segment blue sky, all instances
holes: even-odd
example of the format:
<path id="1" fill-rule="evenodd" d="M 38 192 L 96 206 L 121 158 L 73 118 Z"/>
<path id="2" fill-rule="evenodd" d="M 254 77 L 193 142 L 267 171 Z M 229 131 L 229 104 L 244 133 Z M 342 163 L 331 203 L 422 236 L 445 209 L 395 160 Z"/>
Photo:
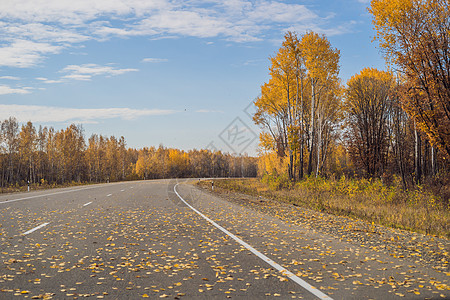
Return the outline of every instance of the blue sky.
<path id="1" fill-rule="evenodd" d="M 269 56 L 274 55 L 280 46 L 285 32 L 291 30 L 301 33 L 311 30 L 327 35 L 333 46 L 341 51 L 341 77 L 344 83 L 353 75 L 365 67 L 385 68 L 382 57 L 372 40 L 374 35 L 370 16 L 367 11 L 368 1 L 360 0 L 327 1 L 215 0 L 204 1 L 194 0 L 20 0 L 1 0 L 0 8 L 0 120 L 14 115 L 20 122 L 32 121 L 36 125 L 50 126 L 61 129 L 72 123 L 83 124 L 87 138 L 93 133 L 107 135 L 124 136 L 129 147 L 140 148 L 159 144 L 184 149 L 209 147 L 229 152 L 256 154 L 257 140 L 253 140 L 253 132 L 257 134 L 258 130 L 244 110 L 259 93 L 261 85 L 268 80 Z M 234 130 L 245 136 L 239 146 L 230 134 Z"/>

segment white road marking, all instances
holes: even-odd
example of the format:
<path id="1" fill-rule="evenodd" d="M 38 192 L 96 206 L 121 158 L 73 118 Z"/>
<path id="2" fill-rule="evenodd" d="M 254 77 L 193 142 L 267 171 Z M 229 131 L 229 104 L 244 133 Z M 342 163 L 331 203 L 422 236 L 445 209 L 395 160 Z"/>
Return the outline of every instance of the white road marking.
<path id="1" fill-rule="evenodd" d="M 309 284 L 292 273 L 254 248 L 221 226 L 216 223 L 186 202 L 179 194 L 176 189 L 178 183 L 174 186 L 174 190 L 178 197 L 190 208 L 214 226 L 232 238 L 240 244 L 246 248 L 261 259 L 266 262 L 279 271 L 284 275 L 317 297 L 321 299 L 325 299 L 332 300 L 331 297 L 323 293 L 315 287 Z"/>
<path id="2" fill-rule="evenodd" d="M 113 196 L 112 195 L 112 194 L 108 194 L 107 197 Z"/>
<path id="3" fill-rule="evenodd" d="M 27 200 L 29 199 L 42 197 L 55 195 L 60 194 L 74 192 L 89 189 L 96 188 L 100 186 L 91 186 L 93 187 L 88 187 L 71 190 L 58 192 L 53 193 L 49 194 L 38 195 L 32 196 L 16 199 L 9 200 L 0 202 L 0 204 L 9 203 L 19 201 Z"/>
<path id="4" fill-rule="evenodd" d="M 39 229 L 48 225 L 49 224 L 51 223 L 44 223 L 24 233 L 23 234 L 23 235 L 27 235 Z"/>
<path id="5" fill-rule="evenodd" d="M 93 203 L 91 202 L 93 201 L 83 204 L 83 208 L 85 206 L 87 206 Z"/>
<path id="6" fill-rule="evenodd" d="M 126 191 L 122 189 L 121 192 L 122 192 Z"/>

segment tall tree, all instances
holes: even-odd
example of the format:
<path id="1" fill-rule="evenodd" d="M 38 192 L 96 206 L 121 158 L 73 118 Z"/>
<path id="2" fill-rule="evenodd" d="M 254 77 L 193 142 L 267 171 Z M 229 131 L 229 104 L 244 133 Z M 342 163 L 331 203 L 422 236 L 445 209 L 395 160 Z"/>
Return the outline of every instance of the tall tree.
<path id="1" fill-rule="evenodd" d="M 330 89 L 336 85 L 336 81 L 338 81 L 339 67 L 340 51 L 332 47 L 329 41 L 324 35 L 320 35 L 314 32 L 308 32 L 302 37 L 301 42 L 302 55 L 304 59 L 307 74 L 310 79 L 311 91 L 311 96 L 310 107 L 311 111 L 310 115 L 309 150 L 309 155 L 307 173 L 310 176 L 313 166 L 313 160 L 314 148 L 321 143 L 322 135 L 322 131 L 317 137 L 317 109 L 322 99 L 326 97 Z M 315 150 L 319 152 L 319 157 L 321 148 Z"/>
<path id="2" fill-rule="evenodd" d="M 7 180 L 9 183 L 18 182 L 18 179 L 15 175 L 15 165 L 17 160 L 16 158 L 18 150 L 19 142 L 18 136 L 19 126 L 17 120 L 13 117 L 8 118 L 10 119 L 5 120 L 2 124 L 3 139 L 6 145 L 7 165 Z"/>
<path id="3" fill-rule="evenodd" d="M 296 124 L 296 109 L 298 101 L 294 101 L 297 95 L 296 88 L 296 77 L 297 73 L 296 66 L 297 49 L 296 44 L 298 41 L 292 32 L 288 32 L 286 35 L 281 47 L 276 55 L 270 59 L 271 61 L 270 72 L 269 72 L 272 81 L 275 86 L 279 87 L 279 93 L 277 96 L 281 99 L 277 99 L 284 107 L 286 111 L 282 119 L 284 139 L 289 156 L 288 174 L 290 179 L 293 179 L 294 175 L 293 169 L 294 163 L 294 152 L 292 133 Z"/>
<path id="4" fill-rule="evenodd" d="M 450 158 L 450 2 L 446 0 L 404 0 L 400 1 L 382 0 L 372 0 L 370 9 L 377 34 L 376 39 L 380 40 L 380 45 L 384 50 L 387 61 L 400 69 L 404 74 L 407 80 L 402 99 L 405 110 L 414 118 L 418 127 L 425 132 L 433 145 L 437 145 Z"/>
<path id="5" fill-rule="evenodd" d="M 27 171 L 23 172 L 25 176 L 24 180 L 34 183 L 35 181 L 35 161 L 37 141 L 37 137 L 36 130 L 31 121 L 30 121 L 23 125 L 19 134 L 19 150 L 21 163 Z"/>
<path id="6" fill-rule="evenodd" d="M 347 120 L 349 127 L 349 143 L 351 155 L 357 164 L 363 167 L 367 175 L 371 177 L 381 173 L 387 153 L 389 143 L 388 126 L 388 120 L 390 115 L 392 104 L 391 98 L 394 81 L 390 73 L 371 68 L 367 68 L 362 70 L 359 74 L 354 75 L 349 81 L 344 104 L 347 112 Z"/>

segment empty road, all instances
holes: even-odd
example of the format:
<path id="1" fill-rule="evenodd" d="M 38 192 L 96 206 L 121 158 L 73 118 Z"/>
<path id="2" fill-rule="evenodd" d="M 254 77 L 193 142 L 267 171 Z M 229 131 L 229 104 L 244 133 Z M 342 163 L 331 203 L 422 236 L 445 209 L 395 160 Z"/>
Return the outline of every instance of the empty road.
<path id="1" fill-rule="evenodd" d="M 69 299 L 86 297 L 112 299 L 164 298 L 179 299 L 211 299 L 242 298 L 263 299 L 274 296 L 284 299 L 437 299 L 450 298 L 448 287 L 449 273 L 439 272 L 430 267 L 419 265 L 303 228 L 286 223 L 281 220 L 204 193 L 183 180 L 156 180 L 148 181 L 102 184 L 0 196 L 0 299 L 30 298 L 35 299 Z"/>

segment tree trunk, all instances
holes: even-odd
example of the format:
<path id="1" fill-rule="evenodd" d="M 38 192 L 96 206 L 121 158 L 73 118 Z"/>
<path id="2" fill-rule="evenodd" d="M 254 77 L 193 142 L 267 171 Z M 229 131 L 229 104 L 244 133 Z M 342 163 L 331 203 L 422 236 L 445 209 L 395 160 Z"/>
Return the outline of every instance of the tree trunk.
<path id="1" fill-rule="evenodd" d="M 436 155 L 435 151 L 436 151 L 434 146 L 432 146 L 431 149 L 431 175 L 433 178 L 436 174 Z"/>
<path id="2" fill-rule="evenodd" d="M 321 157 L 322 145 L 322 134 L 323 130 L 322 123 L 322 116 L 320 113 L 318 119 L 318 123 L 317 142 L 316 159 L 317 157 L 316 168 L 315 177 L 317 177 L 319 176 L 320 168 Z"/>
<path id="3" fill-rule="evenodd" d="M 415 182 L 416 184 L 420 184 L 422 175 L 421 156 L 421 141 L 419 133 L 417 129 L 416 130 L 416 125 L 414 122 L 415 132 L 414 130 L 415 138 Z"/>
<path id="4" fill-rule="evenodd" d="M 303 177 L 303 157 L 304 137 L 304 132 L 303 123 L 304 119 L 303 106 L 303 78 L 301 78 L 301 90 L 300 97 L 301 101 L 300 106 L 300 130 L 299 134 L 300 140 L 300 148 L 299 167 L 299 179 L 300 181 Z"/>
<path id="5" fill-rule="evenodd" d="M 312 93 L 311 98 L 311 116 L 310 127 L 311 125 L 310 132 L 310 139 L 309 156 L 307 172 L 308 175 L 311 175 L 312 171 L 313 155 L 314 144 L 315 140 L 314 135 L 315 137 L 315 87 L 315 83 L 313 79 L 311 82 Z"/>

